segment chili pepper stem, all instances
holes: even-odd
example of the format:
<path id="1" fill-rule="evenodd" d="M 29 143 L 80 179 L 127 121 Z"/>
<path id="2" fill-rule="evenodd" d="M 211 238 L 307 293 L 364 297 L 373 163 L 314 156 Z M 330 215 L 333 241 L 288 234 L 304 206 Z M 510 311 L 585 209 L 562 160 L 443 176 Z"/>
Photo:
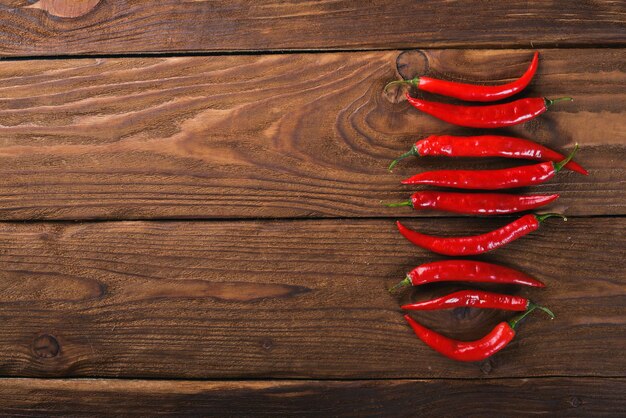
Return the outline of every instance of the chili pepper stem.
<path id="1" fill-rule="evenodd" d="M 556 317 L 553 312 L 547 308 L 536 304 L 532 302 L 529 302 L 527 311 L 520 315 L 515 317 L 508 321 L 510 328 L 514 329 L 520 321 L 521 321 L 532 312 L 536 309 L 539 309 L 545 312 L 549 315 L 552 320 Z"/>
<path id="2" fill-rule="evenodd" d="M 419 152 L 415 146 L 412 146 L 411 149 L 394 160 L 392 162 L 387 169 L 391 172 L 393 168 L 397 165 L 399 161 L 405 158 L 412 156 L 419 156 Z"/>
<path id="3" fill-rule="evenodd" d="M 552 105 L 557 102 L 564 101 L 573 101 L 573 98 L 569 97 L 562 97 L 560 98 L 554 99 L 550 99 L 544 98 L 545 102 L 546 108 L 550 107 Z"/>
<path id="4" fill-rule="evenodd" d="M 408 206 L 412 206 L 412 201 L 410 200 L 408 200 L 406 201 L 394 203 L 388 203 L 384 204 L 384 206 L 391 207 L 399 207 Z"/>
<path id="5" fill-rule="evenodd" d="M 395 292 L 402 287 L 411 285 L 411 279 L 408 277 L 407 277 L 400 282 L 389 289 L 389 293 L 393 293 Z"/>
<path id="6" fill-rule="evenodd" d="M 572 160 L 577 151 L 578 151 L 579 147 L 578 143 L 576 143 L 573 151 L 563 160 L 555 164 L 554 165 L 555 172 L 558 172 L 566 165 Z"/>
<path id="7" fill-rule="evenodd" d="M 529 306 L 533 306 L 540 310 L 541 311 L 543 311 L 552 319 L 556 318 L 556 315 L 554 315 L 554 312 L 544 306 L 539 305 L 533 302 L 529 302 Z"/>
<path id="8" fill-rule="evenodd" d="M 546 219 L 552 217 L 559 217 L 563 219 L 565 221 L 567 221 L 567 217 L 564 216 L 564 215 L 556 213 L 545 213 L 547 214 L 539 215 L 535 215 L 537 221 L 541 223 L 542 222 Z"/>
<path id="9" fill-rule="evenodd" d="M 385 93 L 386 92 L 389 86 L 397 84 L 406 84 L 418 87 L 419 83 L 419 77 L 417 77 L 417 76 L 412 79 L 406 80 L 397 80 L 389 82 L 384 88 Z"/>

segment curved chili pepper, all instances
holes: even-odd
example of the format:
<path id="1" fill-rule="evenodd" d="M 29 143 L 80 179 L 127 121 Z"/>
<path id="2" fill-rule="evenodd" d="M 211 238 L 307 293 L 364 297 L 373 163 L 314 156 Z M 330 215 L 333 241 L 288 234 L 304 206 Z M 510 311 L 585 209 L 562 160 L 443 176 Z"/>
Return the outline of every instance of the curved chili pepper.
<path id="1" fill-rule="evenodd" d="M 399 80 L 390 82 L 385 87 L 385 91 L 390 85 L 397 84 L 408 84 L 422 90 L 467 101 L 473 101 L 486 102 L 500 100 L 511 96 L 521 91 L 529 84 L 536 72 L 538 65 L 538 52 L 535 52 L 530 65 L 524 74 L 518 79 L 512 82 L 506 84 L 494 86 L 475 85 L 436 79 L 428 77 L 418 77 L 408 80 Z"/>
<path id="2" fill-rule="evenodd" d="M 500 228 L 481 235 L 458 237 L 445 237 L 433 236 L 420 233 L 407 228 L 398 221 L 396 223 L 401 234 L 411 242 L 416 245 L 434 252 L 445 255 L 454 256 L 474 255 L 479 254 L 493 250 L 503 246 L 525 235 L 538 229 L 541 222 L 550 217 L 557 216 L 567 220 L 563 215 L 552 213 L 542 215 L 528 214 Z"/>
<path id="3" fill-rule="evenodd" d="M 403 280 L 389 290 L 391 292 L 408 285 L 416 286 L 431 283 L 454 281 L 472 282 L 479 283 L 490 283 L 523 285 L 543 288 L 545 284 L 522 272 L 506 267 L 490 263 L 471 260 L 443 260 L 420 265 L 409 272 Z"/>
<path id="4" fill-rule="evenodd" d="M 425 301 L 404 305 L 400 308 L 404 310 L 433 310 L 446 309 L 458 307 L 466 307 L 487 308 L 517 311 L 524 311 L 529 308 L 530 301 L 524 297 L 474 290 L 462 290 L 437 298 Z"/>
<path id="5" fill-rule="evenodd" d="M 412 97 L 407 93 L 406 98 L 412 106 L 437 118 L 456 125 L 475 128 L 496 128 L 510 126 L 522 123 L 532 119 L 543 113 L 553 104 L 559 101 L 572 101 L 572 98 L 566 97 L 556 99 L 538 98 L 523 98 L 509 103 L 481 106 L 467 106 L 428 101 Z"/>
<path id="6" fill-rule="evenodd" d="M 515 328 L 519 322 L 536 309 L 540 309 L 547 313 L 552 319 L 556 316 L 548 309 L 531 303 L 528 310 L 524 313 L 508 321 L 504 321 L 495 326 L 489 333 L 479 340 L 466 342 L 452 339 L 444 336 L 419 324 L 407 314 L 404 317 L 412 328 L 417 337 L 433 349 L 443 355 L 453 360 L 469 362 L 483 360 L 493 355 L 505 347 L 515 336 Z"/>
<path id="7" fill-rule="evenodd" d="M 432 135 L 421 140 L 417 141 L 409 151 L 403 154 L 391 163 L 389 167 L 390 172 L 401 159 L 411 156 L 479 157 L 501 157 L 542 161 L 560 162 L 566 158 L 564 155 L 529 140 L 505 136 L 491 135 L 461 137 L 446 135 Z M 586 169 L 571 160 L 564 167 L 588 176 Z"/>
<path id="8" fill-rule="evenodd" d="M 420 191 L 413 194 L 410 200 L 402 202 L 384 204 L 389 207 L 411 206 L 415 209 L 429 210 L 438 210 L 463 214 L 494 215 L 507 214 L 534 209 L 543 206 L 552 202 L 558 198 L 559 194 L 545 195 L 517 195 L 493 193 L 463 193 L 432 191 Z"/>
<path id="9" fill-rule="evenodd" d="M 424 184 L 445 187 L 468 189 L 484 189 L 491 190 L 529 186 L 540 184 L 553 178 L 573 157 L 579 148 L 577 143 L 575 148 L 566 159 L 558 163 L 550 162 L 511 168 L 495 170 L 440 170 L 423 172 L 401 181 L 402 184 L 411 185 Z"/>

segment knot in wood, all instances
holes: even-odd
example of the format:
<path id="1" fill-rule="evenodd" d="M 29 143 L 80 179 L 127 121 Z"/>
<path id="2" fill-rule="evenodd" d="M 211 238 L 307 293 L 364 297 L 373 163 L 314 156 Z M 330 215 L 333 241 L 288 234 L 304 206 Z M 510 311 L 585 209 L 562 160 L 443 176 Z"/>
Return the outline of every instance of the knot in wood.
<path id="1" fill-rule="evenodd" d="M 60 350 L 60 346 L 56 338 L 50 335 L 46 334 L 42 334 L 35 338 L 33 342 L 33 351 L 36 356 L 43 358 L 51 358 L 55 357 L 59 354 Z"/>
<path id="2" fill-rule="evenodd" d="M 576 408 L 580 407 L 583 403 L 583 401 L 578 397 L 575 396 L 570 398 L 570 403 L 572 407 Z"/>
<path id="3" fill-rule="evenodd" d="M 261 344 L 262 348 L 266 351 L 270 351 L 273 347 L 273 343 L 272 339 L 268 338 L 264 338 L 263 340 L 262 338 Z"/>
<path id="4" fill-rule="evenodd" d="M 453 309 L 453 314 L 456 320 L 461 321 L 469 318 L 471 313 L 471 308 L 469 307 L 458 307 Z"/>
<path id="5" fill-rule="evenodd" d="M 495 367 L 495 364 L 492 358 L 489 358 L 482 362 L 480 369 L 483 373 L 483 374 L 488 375 L 492 372 Z"/>
<path id="6" fill-rule="evenodd" d="M 398 73 L 405 79 L 411 79 L 417 76 L 425 76 L 429 71 L 429 63 L 428 58 L 424 52 L 420 50 L 411 50 L 400 53 L 396 59 L 396 65 Z"/>
<path id="7" fill-rule="evenodd" d="M 82 0 L 78 1 L 74 0 L 40 0 L 34 4 L 26 7 L 31 8 L 40 9 L 45 11 L 50 15 L 63 18 L 77 18 L 85 15 L 92 11 L 100 2 L 102 0 Z"/>

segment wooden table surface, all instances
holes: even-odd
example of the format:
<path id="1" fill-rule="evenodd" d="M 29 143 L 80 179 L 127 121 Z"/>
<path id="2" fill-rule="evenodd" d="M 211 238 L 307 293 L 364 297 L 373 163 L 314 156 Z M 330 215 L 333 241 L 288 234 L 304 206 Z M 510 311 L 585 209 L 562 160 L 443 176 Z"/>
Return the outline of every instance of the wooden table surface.
<path id="1" fill-rule="evenodd" d="M 138 415 L 469 416 L 622 416 L 626 407 L 626 37 L 626 6 L 620 1 L 485 2 L 395 1 L 295 1 L 1 0 L 0 11 L 0 415 Z M 470 135 L 487 132 L 451 126 L 412 109 L 398 92 L 382 93 L 386 81 L 420 74 L 477 82 L 506 82 L 523 73 L 535 49 L 541 51 L 538 74 L 522 96 L 575 97 L 532 121 L 497 133 L 526 137 L 566 153 L 578 142 L 581 147 L 577 160 L 591 171 L 588 178 L 569 171 L 527 191 L 562 194 L 548 209 L 568 214 L 569 221 L 549 220 L 539 231 L 480 258 L 514 267 L 545 281 L 547 289 L 490 288 L 529 296 L 557 312 L 553 322 L 538 314 L 526 321 L 511 345 L 485 362 L 460 364 L 437 355 L 415 337 L 402 318 L 399 304 L 462 288 L 454 285 L 430 286 L 392 297 L 387 291 L 410 267 L 441 258 L 411 245 L 397 233 L 393 220 L 401 218 L 420 231 L 448 235 L 479 233 L 507 224 L 512 218 L 482 219 L 380 207 L 380 201 L 405 200 L 412 190 L 398 183 L 411 173 L 438 168 L 499 168 L 522 163 L 491 159 L 412 159 L 388 174 L 386 164 L 419 138 L 432 134 Z M 492 310 L 458 309 L 414 315 L 425 325 L 458 339 L 477 339 L 509 314 Z"/>

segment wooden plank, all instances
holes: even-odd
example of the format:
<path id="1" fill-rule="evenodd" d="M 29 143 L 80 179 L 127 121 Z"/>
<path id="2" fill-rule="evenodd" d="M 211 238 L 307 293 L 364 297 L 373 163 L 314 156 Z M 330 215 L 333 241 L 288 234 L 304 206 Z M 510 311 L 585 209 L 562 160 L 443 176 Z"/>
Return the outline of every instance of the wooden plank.
<path id="1" fill-rule="evenodd" d="M 312 54 L 134 59 L 97 59 L 0 62 L 0 220 L 53 219 L 115 219 L 272 217 L 415 216 L 409 208 L 381 209 L 380 201 L 405 200 L 412 189 L 399 186 L 399 180 L 419 170 L 450 167 L 496 168 L 515 163 L 505 161 L 427 159 L 404 162 L 392 175 L 385 170 L 391 159 L 408 149 L 415 139 L 431 134 L 477 135 L 483 131 L 453 127 L 396 101 L 396 94 L 382 95 L 383 84 L 397 77 L 396 59 L 405 77 L 426 72 L 438 76 L 502 82 L 523 73 L 532 54 L 531 50 L 431 51 Z M 560 105 L 531 123 L 497 132 L 535 139 L 565 153 L 577 142 L 582 145 L 578 160 L 591 170 L 589 178 L 568 171 L 533 191 L 562 193 L 562 198 L 549 210 L 566 210 L 569 215 L 626 215 L 626 145 L 623 140 L 626 115 L 624 108 L 626 75 L 622 50 L 542 50 L 539 73 L 525 95 L 573 96 L 576 101 Z"/>
<path id="2" fill-rule="evenodd" d="M 91 0 L 78 2 L 67 0 L 14 0 L 4 1 L 0 12 L 0 54 L 6 56 L 22 56 L 72 54 L 117 54 L 154 52 L 223 51 L 269 51 L 323 49 L 376 49 L 430 47 L 514 47 L 592 45 L 625 45 L 626 41 L 624 30 L 626 11 L 622 2 L 575 2 L 564 0 L 549 2 L 504 1 L 479 7 L 472 1 L 467 0 L 448 3 L 432 0 L 421 1 L 399 0 L 393 2 L 378 0 L 365 2 L 354 0 L 312 2 L 263 0 L 259 1 L 155 1 Z"/>
<path id="3" fill-rule="evenodd" d="M 230 222 L 137 222 L 0 224 L 0 376 L 66 376 L 220 378 L 388 378 L 582 376 L 624 376 L 626 357 L 615 354 L 625 351 L 626 300 L 623 250 L 626 245 L 626 218 L 572 218 L 568 223 L 551 219 L 538 231 L 482 259 L 513 266 L 546 282 L 546 290 L 491 287 L 495 291 L 518 292 L 552 308 L 558 316 L 554 322 L 537 313 L 519 328 L 519 336 L 511 345 L 485 363 L 457 364 L 433 352 L 414 336 L 400 315 L 399 304 L 459 290 L 461 285 L 429 286 L 394 297 L 386 289 L 401 279 L 411 267 L 438 258 L 413 246 L 397 233 L 391 220 L 246 221 Z M 458 309 L 415 314 L 420 322 L 454 338 L 477 339 L 510 314 L 491 310 Z M 453 219 L 413 219 L 407 224 L 427 233 L 462 234 L 483 232 L 504 224 L 506 220 Z"/>
<path id="4" fill-rule="evenodd" d="M 339 381 L 163 381 L 91 379 L 87 380 L 39 379 L 0 379 L 0 411 L 3 416 L 155 416 L 316 416 L 327 415 L 338 416 L 407 417 L 416 415 L 482 417 L 497 411 L 501 417 L 541 414 L 553 416 L 621 416 L 626 408 L 626 379 L 570 378 L 521 379 L 441 380 Z"/>

